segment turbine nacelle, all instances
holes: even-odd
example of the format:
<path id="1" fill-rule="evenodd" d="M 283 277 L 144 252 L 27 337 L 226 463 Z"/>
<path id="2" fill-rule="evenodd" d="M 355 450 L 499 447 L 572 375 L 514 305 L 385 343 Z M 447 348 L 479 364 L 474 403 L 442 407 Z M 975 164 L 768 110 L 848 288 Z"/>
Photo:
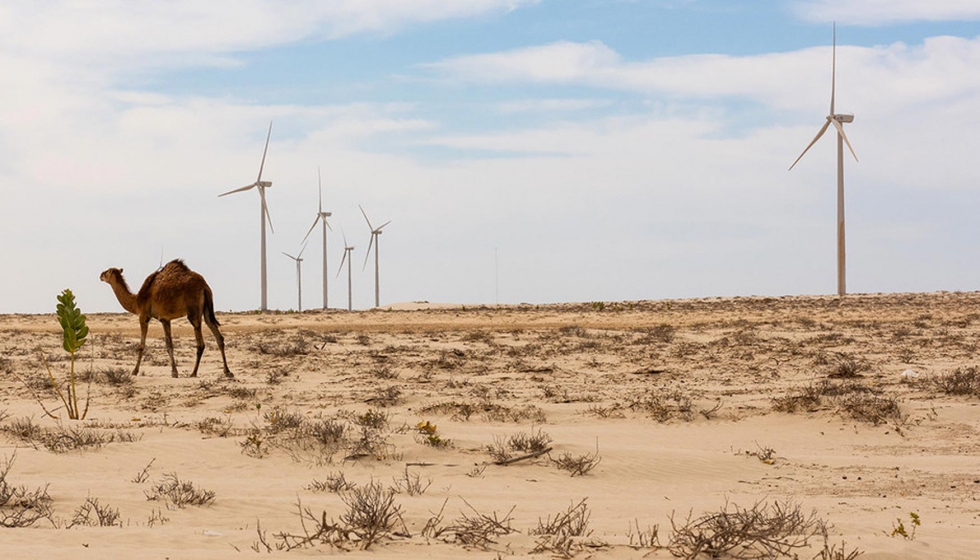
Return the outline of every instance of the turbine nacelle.
<path id="1" fill-rule="evenodd" d="M 272 182 L 270 181 L 257 181 L 254 185 L 263 188 L 268 188 L 272 186 Z"/>
<path id="2" fill-rule="evenodd" d="M 852 123 L 854 120 L 854 114 L 834 114 L 836 115 L 829 116 L 828 119 L 833 119 L 841 123 Z"/>

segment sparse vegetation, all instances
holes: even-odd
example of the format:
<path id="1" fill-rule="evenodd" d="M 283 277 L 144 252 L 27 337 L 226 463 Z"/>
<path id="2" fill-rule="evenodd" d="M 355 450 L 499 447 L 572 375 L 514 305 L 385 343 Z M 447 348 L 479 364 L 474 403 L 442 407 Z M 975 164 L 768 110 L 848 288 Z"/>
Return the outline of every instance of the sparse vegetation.
<path id="1" fill-rule="evenodd" d="M 145 492 L 147 499 L 152 501 L 157 500 L 165 501 L 174 507 L 181 508 L 188 506 L 200 506 L 211 505 L 214 501 L 216 496 L 214 491 L 198 488 L 191 481 L 180 480 L 176 473 L 169 473 L 159 482 L 153 485 L 151 489 Z"/>
<path id="2" fill-rule="evenodd" d="M 826 523 L 817 517 L 815 512 L 804 513 L 799 504 L 791 501 L 778 502 L 759 502 L 748 508 L 728 503 L 718 512 L 706 514 L 692 520 L 689 514 L 686 520 L 679 521 L 672 515 L 670 520 L 672 529 L 668 550 L 676 557 L 692 560 L 704 557 L 727 557 L 743 559 L 794 557 L 793 551 L 807 547 L 811 538 L 820 534 L 826 534 Z"/>

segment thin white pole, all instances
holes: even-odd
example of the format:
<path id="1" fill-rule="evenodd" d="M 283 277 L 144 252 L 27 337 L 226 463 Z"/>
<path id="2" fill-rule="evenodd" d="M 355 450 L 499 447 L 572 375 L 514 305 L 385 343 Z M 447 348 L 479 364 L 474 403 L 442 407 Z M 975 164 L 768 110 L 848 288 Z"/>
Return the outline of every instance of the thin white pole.
<path id="1" fill-rule="evenodd" d="M 328 310 L 328 280 L 327 255 L 327 227 L 325 219 L 321 218 L 323 221 L 322 231 L 323 245 L 323 257 L 322 261 L 323 273 L 323 309 Z"/>
<path id="2" fill-rule="evenodd" d="M 380 306 L 379 292 L 380 288 L 379 279 L 379 256 L 380 230 L 375 235 L 375 308 Z"/>
<path id="3" fill-rule="evenodd" d="M 261 303 L 260 310 L 264 312 L 268 310 L 267 303 L 267 273 L 266 250 L 266 217 L 264 201 L 264 187 L 259 186 L 260 192 L 263 196 L 260 197 L 261 231 L 261 254 L 260 259 L 261 279 L 260 283 L 261 287 Z"/>
<path id="4" fill-rule="evenodd" d="M 352 312 L 352 282 L 351 269 L 352 255 L 348 254 L 349 255 L 348 262 L 348 310 Z"/>
<path id="5" fill-rule="evenodd" d="M 845 244 L 845 225 L 844 202 L 844 163 L 843 138 L 839 133 L 837 136 L 837 193 L 838 251 L 838 293 L 839 297 L 843 297 L 846 293 L 846 267 Z"/>

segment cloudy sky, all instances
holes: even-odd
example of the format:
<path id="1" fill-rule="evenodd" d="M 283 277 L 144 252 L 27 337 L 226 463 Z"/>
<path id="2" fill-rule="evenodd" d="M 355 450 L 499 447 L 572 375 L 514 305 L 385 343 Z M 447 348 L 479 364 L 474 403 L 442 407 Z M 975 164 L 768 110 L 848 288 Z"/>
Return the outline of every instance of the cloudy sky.
<path id="1" fill-rule="evenodd" d="M 331 307 L 346 305 L 346 274 L 337 278 L 343 231 L 354 248 L 354 308 L 373 306 L 373 262 L 364 268 L 369 232 L 357 204 L 377 223 L 392 220 L 381 238 L 381 305 L 409 301 L 492 303 L 626 300 L 739 295 L 829 294 L 836 292 L 836 154 L 833 134 L 826 135 L 790 173 L 787 169 L 826 120 L 830 94 L 832 21 L 837 22 L 837 111 L 856 114 L 847 131 L 860 161 L 846 160 L 849 292 L 972 290 L 980 289 L 980 70 L 980 2 L 965 0 L 365 0 L 60 1 L 4 3 L 0 8 L 0 235 L 0 313 L 53 311 L 59 291 L 70 286 L 84 311 L 120 311 L 110 289 L 97 279 L 104 268 L 123 267 L 133 289 L 163 261 L 180 257 L 209 280 L 219 310 L 247 310 L 259 307 L 259 199 L 255 190 L 221 198 L 216 195 L 255 181 L 269 121 L 275 121 L 264 177 L 275 233 L 269 237 L 269 306 L 280 309 L 296 308 L 296 268 L 282 252 L 295 253 L 316 215 L 318 166 L 322 169 L 325 210 L 333 212 L 328 250 Z M 306 248 L 303 271 L 304 307 L 322 306 L 319 237 Z"/>

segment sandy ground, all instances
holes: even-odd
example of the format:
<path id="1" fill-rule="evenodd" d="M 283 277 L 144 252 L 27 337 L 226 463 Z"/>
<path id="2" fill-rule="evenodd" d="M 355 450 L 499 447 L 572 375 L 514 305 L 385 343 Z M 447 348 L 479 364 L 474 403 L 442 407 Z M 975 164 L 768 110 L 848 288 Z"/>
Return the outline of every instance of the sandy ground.
<path id="1" fill-rule="evenodd" d="M 938 293 L 817 298 L 753 298 L 509 307 L 400 305 L 388 310 L 286 314 L 219 314 L 234 380 L 222 377 L 220 357 L 210 333 L 199 377 L 188 378 L 194 359 L 193 334 L 185 320 L 174 323 L 180 378 L 172 378 L 159 324 L 152 325 L 141 377 L 131 377 L 138 337 L 137 318 L 126 314 L 89 314 L 90 336 L 76 363 L 82 397 L 91 390 L 86 420 L 68 420 L 42 364 L 43 355 L 61 382 L 70 370 L 54 315 L 0 317 L 0 525 L 0 546 L 2 558 L 233 558 L 272 555 L 401 558 L 515 557 L 652 558 L 694 557 L 679 541 L 704 517 L 731 521 L 737 508 L 766 513 L 777 503 L 825 523 L 835 557 L 812 522 L 807 547 L 792 550 L 802 558 L 844 558 L 860 550 L 863 558 L 975 558 L 980 537 L 980 372 L 976 370 L 980 329 L 980 293 Z M 367 511 L 395 513 L 393 523 L 372 540 L 349 515 L 360 496 Z M 549 524 L 570 512 L 569 539 Z M 495 464 L 545 447 L 551 451 L 506 465 Z M 563 459 L 588 471 L 575 476 L 559 466 Z M 378 490 L 383 503 L 365 506 L 371 488 Z M 176 478 L 187 492 L 166 497 Z M 45 417 L 41 403 L 61 418 Z"/>

